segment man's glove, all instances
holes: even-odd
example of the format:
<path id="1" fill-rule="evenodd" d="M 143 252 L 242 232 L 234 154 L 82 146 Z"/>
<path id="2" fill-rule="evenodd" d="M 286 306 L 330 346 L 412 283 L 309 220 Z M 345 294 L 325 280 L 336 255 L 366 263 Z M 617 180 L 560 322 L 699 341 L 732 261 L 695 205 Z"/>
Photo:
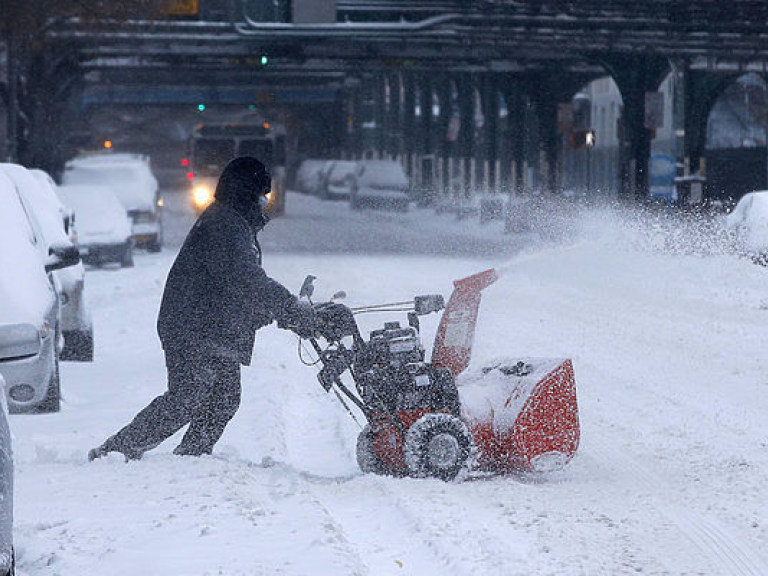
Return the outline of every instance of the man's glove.
<path id="1" fill-rule="evenodd" d="M 337 341 L 346 336 L 353 335 L 356 331 L 356 326 L 354 318 L 349 308 L 343 304 L 337 303 L 324 303 L 315 305 L 316 321 L 316 329 L 319 334 L 329 341 Z"/>
<path id="2" fill-rule="evenodd" d="M 315 311 L 310 303 L 302 300 L 296 300 L 294 305 L 291 309 L 283 318 L 278 320 L 278 327 L 291 330 L 301 338 L 309 338 L 316 335 L 316 316 Z"/>

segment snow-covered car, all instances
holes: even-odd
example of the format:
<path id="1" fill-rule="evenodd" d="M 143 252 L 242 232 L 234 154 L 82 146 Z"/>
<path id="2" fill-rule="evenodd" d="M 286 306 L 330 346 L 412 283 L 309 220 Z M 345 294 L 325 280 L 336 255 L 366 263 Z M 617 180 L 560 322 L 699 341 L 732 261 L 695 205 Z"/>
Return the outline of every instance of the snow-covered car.
<path id="1" fill-rule="evenodd" d="M 135 245 L 151 252 L 161 251 L 163 238 L 161 201 L 157 180 L 152 172 L 148 158 L 142 155 L 125 153 L 83 155 L 67 162 L 62 177 L 62 185 L 98 185 L 103 189 L 110 188 L 124 206 L 132 222 L 132 232 Z"/>
<path id="2" fill-rule="evenodd" d="M 736 245 L 738 251 L 747 255 L 757 262 L 768 266 L 768 191 L 755 191 L 744 195 L 726 217 L 726 227 L 733 234 Z"/>
<path id="3" fill-rule="evenodd" d="M 93 329 L 91 317 L 85 297 L 85 269 L 80 261 L 78 264 L 53 272 L 59 293 L 61 310 L 61 331 L 65 343 L 60 355 L 60 360 L 93 361 Z M 16 168 L 34 177 L 34 183 L 28 176 L 18 179 L 28 185 L 19 187 L 33 207 L 49 243 L 73 247 L 77 246 L 77 237 L 75 226 L 74 211 L 62 203 L 56 193 L 56 184 L 48 174 L 40 170 L 27 170 L 21 167 Z"/>
<path id="4" fill-rule="evenodd" d="M 46 242 L 43 230 L 31 205 L 4 171 L 0 172 L 0 289 L 0 371 L 6 382 L 6 395 L 11 412 L 37 411 L 48 412 L 58 411 L 60 406 L 59 356 L 60 318 L 59 298 L 51 272 L 76 264 L 79 260 L 77 250 L 70 246 L 59 246 Z"/>
<path id="5" fill-rule="evenodd" d="M 356 166 L 356 162 L 352 161 L 336 160 L 338 161 L 330 161 L 326 166 L 322 174 L 322 183 L 319 195 L 325 199 L 336 199 L 345 200 L 350 197 L 354 183 Z"/>
<path id="6" fill-rule="evenodd" d="M 411 198 L 410 182 L 399 162 L 391 160 L 367 160 L 358 162 L 353 187 L 350 197 L 350 204 L 353 209 L 358 209 L 364 206 L 381 207 L 391 207 L 404 211 L 408 210 Z"/>
<path id="7" fill-rule="evenodd" d="M 324 171 L 328 162 L 327 160 L 315 159 L 307 159 L 302 161 L 297 171 L 295 178 L 295 186 L 297 191 L 312 195 L 316 195 L 320 192 Z"/>
<path id="8" fill-rule="evenodd" d="M 89 185 L 63 185 L 58 187 L 57 193 L 62 202 L 74 210 L 78 229 L 78 245 L 81 258 L 85 263 L 97 266 L 112 262 L 118 263 L 123 267 L 133 267 L 133 239 L 130 220 L 123 206 L 109 187 Z"/>
<path id="9" fill-rule="evenodd" d="M 2 374 L 0 374 L 0 574 L 7 575 L 14 575 L 15 560 L 13 530 L 14 492 L 14 466 L 12 444 L 12 439 L 8 422 L 8 408 L 4 393 L 1 393 L 5 388 L 6 384 Z"/>

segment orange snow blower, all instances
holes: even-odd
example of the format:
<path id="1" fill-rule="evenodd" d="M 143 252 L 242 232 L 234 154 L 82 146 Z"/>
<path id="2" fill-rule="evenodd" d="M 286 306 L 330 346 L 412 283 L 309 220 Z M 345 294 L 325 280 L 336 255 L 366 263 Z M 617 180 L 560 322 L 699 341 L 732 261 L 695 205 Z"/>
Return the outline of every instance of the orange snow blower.
<path id="1" fill-rule="evenodd" d="M 344 398 L 356 405 L 367 421 L 357 441 L 357 462 L 364 472 L 453 480 L 460 472 L 474 469 L 501 472 L 547 472 L 561 468 L 574 456 L 579 444 L 579 419 L 572 362 L 568 359 L 506 358 L 463 374 L 469 363 L 482 290 L 497 280 L 497 273 L 492 269 L 454 282 L 454 290 L 446 307 L 441 295 L 416 296 L 414 300 L 351 309 L 336 302 L 316 304 L 318 328 L 316 337 L 309 338 L 322 366 L 317 378 L 326 391 L 333 390 L 354 418 Z M 408 313 L 408 327 L 403 327 L 397 322 L 386 322 L 382 328 L 371 332 L 367 341 L 361 336 L 354 314 L 399 311 Z M 429 363 L 419 337 L 419 316 L 444 310 Z M 311 298 L 313 277 L 308 276 L 299 295 Z M 341 380 L 347 371 L 353 379 L 354 391 Z"/>

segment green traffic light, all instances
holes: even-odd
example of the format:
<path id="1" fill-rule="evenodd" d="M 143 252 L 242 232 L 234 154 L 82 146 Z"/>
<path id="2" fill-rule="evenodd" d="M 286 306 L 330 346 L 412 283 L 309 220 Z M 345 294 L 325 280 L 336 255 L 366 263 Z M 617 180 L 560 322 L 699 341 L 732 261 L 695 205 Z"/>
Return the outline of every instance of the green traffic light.
<path id="1" fill-rule="evenodd" d="M 206 108 L 205 104 L 198 104 L 197 109 L 199 110 L 197 111 L 203 112 Z"/>
<path id="2" fill-rule="evenodd" d="M 269 61 L 268 56 L 264 55 L 262 55 L 260 61 L 261 65 L 267 65 Z"/>

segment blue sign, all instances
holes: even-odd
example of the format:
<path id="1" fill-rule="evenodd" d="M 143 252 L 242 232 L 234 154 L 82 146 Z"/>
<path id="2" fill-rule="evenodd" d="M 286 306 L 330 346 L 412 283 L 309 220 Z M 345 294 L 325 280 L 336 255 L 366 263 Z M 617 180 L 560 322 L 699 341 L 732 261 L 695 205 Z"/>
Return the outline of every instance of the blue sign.
<path id="1" fill-rule="evenodd" d="M 673 156 L 665 154 L 653 154 L 650 156 L 649 169 L 649 176 L 650 196 L 655 199 L 673 200 L 677 199 L 676 189 L 674 180 L 677 172 L 676 161 Z"/>

